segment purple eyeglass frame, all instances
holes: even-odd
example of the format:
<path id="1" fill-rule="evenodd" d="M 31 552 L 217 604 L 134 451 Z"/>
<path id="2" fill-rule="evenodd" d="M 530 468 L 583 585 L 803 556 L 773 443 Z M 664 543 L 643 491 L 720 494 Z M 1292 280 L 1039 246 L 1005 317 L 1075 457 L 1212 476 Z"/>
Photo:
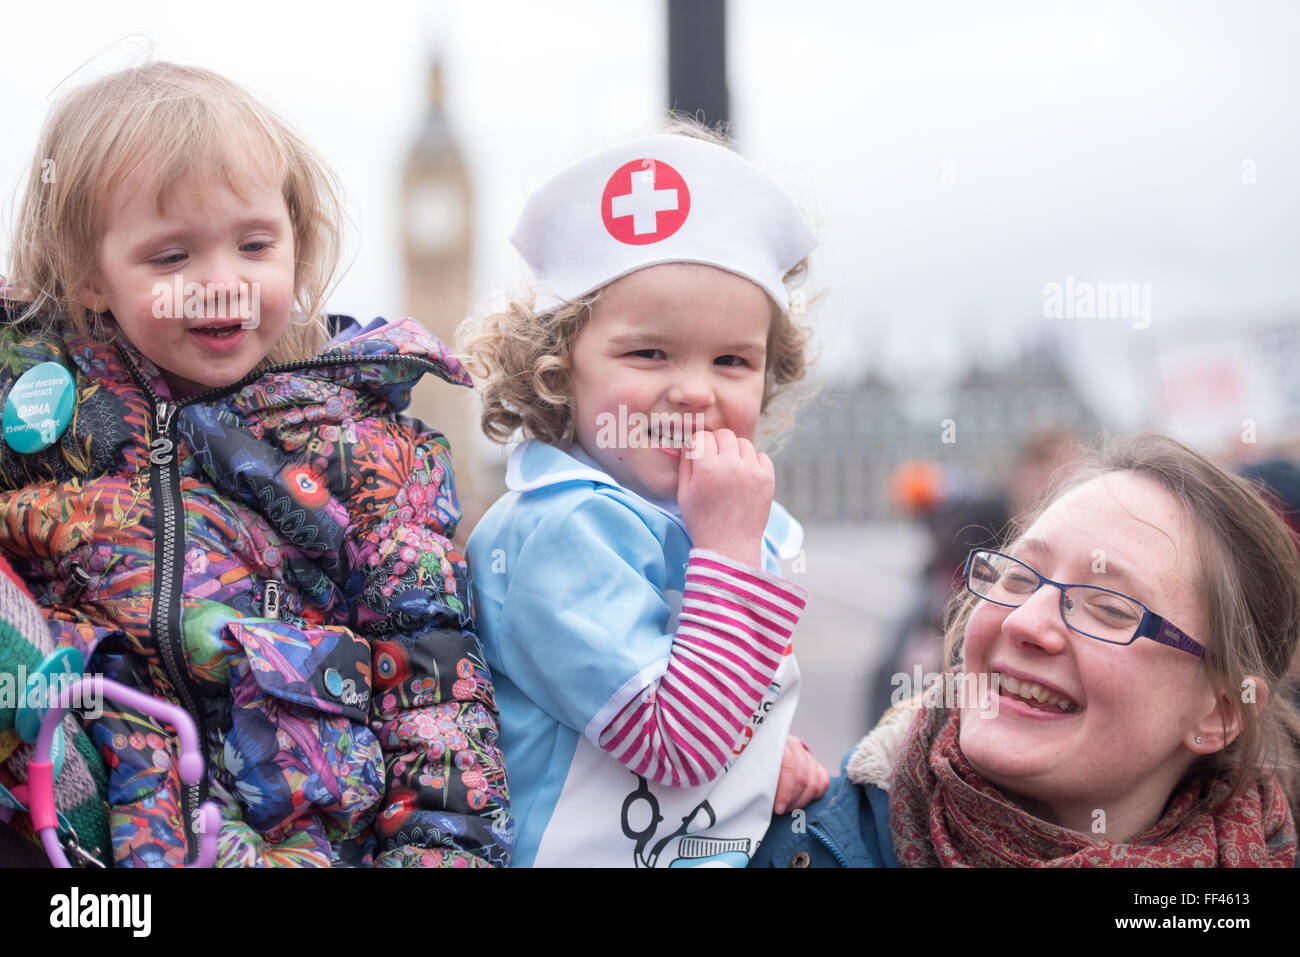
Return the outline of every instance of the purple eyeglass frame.
<path id="1" fill-rule="evenodd" d="M 1087 634 L 1073 625 L 1066 619 L 1064 607 L 1060 609 L 1063 623 L 1072 630 L 1087 637 L 1110 644 L 1126 646 L 1143 637 L 1188 653 L 1203 659 L 1212 660 L 1210 652 L 1201 644 L 1166 619 L 1156 614 L 1144 603 L 1124 593 L 1099 586 L 1082 583 L 1061 583 L 1048 578 L 1022 560 L 991 549 L 974 549 L 969 553 L 964 570 L 966 589 L 980 599 L 1002 607 L 1021 607 L 996 601 L 978 593 L 971 586 L 971 572 L 975 556 L 981 554 L 995 555 L 1020 565 L 1038 577 L 1040 583 L 1034 588 L 1035 593 L 1045 583 L 1060 589 L 1062 606 L 1065 599 L 1065 590 L 1074 587 L 1084 587 L 1106 592 L 1132 602 L 1143 608 L 1144 612 L 1132 637 L 1126 642 L 1117 642 Z"/>

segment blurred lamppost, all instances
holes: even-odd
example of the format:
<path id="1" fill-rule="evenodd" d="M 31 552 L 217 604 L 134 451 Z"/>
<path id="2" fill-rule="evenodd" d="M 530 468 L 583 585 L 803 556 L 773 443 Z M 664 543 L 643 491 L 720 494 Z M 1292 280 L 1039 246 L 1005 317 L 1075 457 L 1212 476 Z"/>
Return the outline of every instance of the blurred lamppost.
<path id="1" fill-rule="evenodd" d="M 695 116 L 711 127 L 728 120 L 729 108 L 726 78 L 726 0 L 668 0 L 668 44 L 669 48 L 668 91 L 668 107 L 674 111 Z"/>

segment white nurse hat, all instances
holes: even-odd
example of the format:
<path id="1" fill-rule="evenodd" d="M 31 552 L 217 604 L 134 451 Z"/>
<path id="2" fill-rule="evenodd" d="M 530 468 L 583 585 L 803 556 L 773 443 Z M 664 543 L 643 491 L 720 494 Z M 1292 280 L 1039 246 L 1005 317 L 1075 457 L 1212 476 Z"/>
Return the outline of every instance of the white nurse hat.
<path id="1" fill-rule="evenodd" d="M 541 313 L 590 293 L 635 270 L 662 263 L 688 262 L 712 265 L 750 279 L 766 291 L 783 309 L 790 305 L 782 277 L 818 244 L 791 197 L 755 167 L 727 148 L 693 137 L 668 134 L 636 140 L 583 159 L 549 180 L 529 198 L 511 241 L 531 267 L 539 284 L 535 309 Z"/>

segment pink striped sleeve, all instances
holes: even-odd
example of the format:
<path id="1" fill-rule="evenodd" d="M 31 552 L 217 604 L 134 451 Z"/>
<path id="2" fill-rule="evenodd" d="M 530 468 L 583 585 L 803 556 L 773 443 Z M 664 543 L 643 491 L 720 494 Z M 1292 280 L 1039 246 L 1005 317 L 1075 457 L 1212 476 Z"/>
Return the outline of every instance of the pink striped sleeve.
<path id="1" fill-rule="evenodd" d="M 733 747 L 774 678 L 806 603 L 807 592 L 780 577 L 705 549 L 691 550 L 679 622 L 665 673 L 630 701 L 599 734 L 599 746 L 631 770 L 661 785 L 693 787 L 714 780 L 726 765 Z"/>

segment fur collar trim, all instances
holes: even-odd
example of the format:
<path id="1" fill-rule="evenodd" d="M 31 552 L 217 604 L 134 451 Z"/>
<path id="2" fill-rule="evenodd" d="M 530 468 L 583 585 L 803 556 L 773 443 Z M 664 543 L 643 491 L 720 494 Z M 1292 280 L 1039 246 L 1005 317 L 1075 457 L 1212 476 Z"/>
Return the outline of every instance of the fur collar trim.
<path id="1" fill-rule="evenodd" d="M 847 777 L 855 783 L 863 786 L 874 785 L 887 792 L 891 786 L 894 767 L 908 730 L 922 708 L 918 698 L 895 706 L 884 714 L 877 726 L 860 741 L 849 760 L 846 769 Z"/>

